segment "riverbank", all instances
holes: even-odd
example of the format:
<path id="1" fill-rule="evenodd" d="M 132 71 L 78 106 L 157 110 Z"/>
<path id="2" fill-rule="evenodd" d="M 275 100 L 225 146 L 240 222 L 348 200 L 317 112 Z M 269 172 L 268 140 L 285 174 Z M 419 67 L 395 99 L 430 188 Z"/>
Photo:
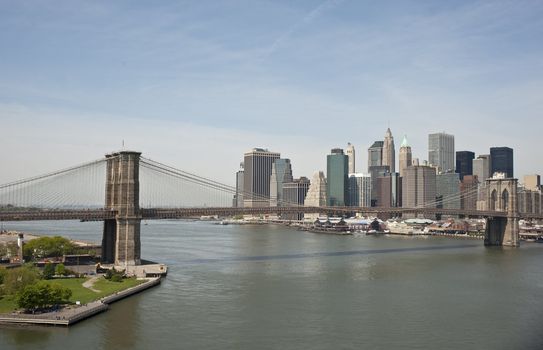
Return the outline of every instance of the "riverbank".
<path id="1" fill-rule="evenodd" d="M 89 303 L 82 305 L 74 305 L 55 311 L 38 314 L 26 314 L 22 313 L 0 314 L 0 324 L 40 325 L 59 326 L 69 326 L 100 313 L 108 310 L 110 304 L 158 285 L 162 282 L 160 277 L 146 278 L 146 281 L 133 287 L 123 290 Z"/>

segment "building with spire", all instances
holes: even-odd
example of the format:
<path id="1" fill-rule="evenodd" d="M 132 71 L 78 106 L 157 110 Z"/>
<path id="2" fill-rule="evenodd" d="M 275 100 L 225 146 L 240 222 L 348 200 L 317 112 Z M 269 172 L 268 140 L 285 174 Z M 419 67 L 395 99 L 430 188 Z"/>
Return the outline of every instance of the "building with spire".
<path id="1" fill-rule="evenodd" d="M 399 152 L 399 167 L 400 177 L 405 177 L 406 171 L 408 167 L 412 166 L 412 152 L 411 148 L 408 143 L 406 135 L 404 135 Z"/>
<path id="2" fill-rule="evenodd" d="M 355 149 L 353 145 L 349 142 L 345 152 L 348 157 L 348 172 L 351 173 L 355 173 Z"/>
<path id="3" fill-rule="evenodd" d="M 395 172 L 395 152 L 394 139 L 391 132 L 390 128 L 387 128 L 385 135 L 383 146 L 382 157 L 382 165 L 389 166 L 390 172 L 393 173 Z"/>

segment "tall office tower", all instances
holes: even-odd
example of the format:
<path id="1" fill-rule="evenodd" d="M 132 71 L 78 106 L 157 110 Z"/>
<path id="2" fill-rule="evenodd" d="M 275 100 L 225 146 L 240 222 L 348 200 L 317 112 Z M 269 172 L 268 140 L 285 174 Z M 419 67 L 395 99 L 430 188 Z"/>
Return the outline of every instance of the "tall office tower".
<path id="1" fill-rule="evenodd" d="M 331 150 L 331 154 L 327 156 L 327 206 L 344 206 L 348 205 L 348 157 L 344 154 L 342 149 L 336 148 Z"/>
<path id="2" fill-rule="evenodd" d="M 485 180 L 491 177 L 490 168 L 490 155 L 480 155 L 475 159 L 473 161 L 473 175 L 477 176 L 479 182 L 482 184 L 486 181 Z"/>
<path id="3" fill-rule="evenodd" d="M 382 165 L 380 166 L 371 166 L 369 169 L 369 173 L 371 177 L 371 206 L 374 207 L 378 205 L 377 203 L 380 196 L 378 178 L 387 175 L 385 174 L 390 174 L 389 166 Z"/>
<path id="4" fill-rule="evenodd" d="M 236 192 L 234 200 L 234 207 L 243 207 L 243 201 L 244 197 L 243 195 L 244 187 L 243 183 L 244 183 L 244 162 L 240 163 L 240 168 L 236 173 Z"/>
<path id="5" fill-rule="evenodd" d="M 450 170 L 454 171 L 454 158 L 455 154 L 454 141 L 454 136 L 444 133 L 435 133 L 429 135 L 429 164 L 432 165 L 437 166 L 439 172 L 446 172 Z"/>
<path id="6" fill-rule="evenodd" d="M 436 207 L 446 209 L 460 209 L 461 205 L 460 194 L 460 179 L 458 173 L 451 172 L 436 174 Z"/>
<path id="7" fill-rule="evenodd" d="M 388 165 L 391 173 L 395 173 L 395 152 L 394 139 L 391 132 L 390 128 L 387 128 L 383 144 L 382 159 L 382 165 Z"/>
<path id="8" fill-rule="evenodd" d="M 513 177 L 513 149 L 508 147 L 490 147 L 490 173 L 493 177 L 495 172 L 505 173 L 505 176 L 511 178 Z"/>
<path id="9" fill-rule="evenodd" d="M 524 178 L 524 188 L 528 190 L 535 191 L 541 190 L 541 186 L 540 175 L 535 174 L 533 175 L 525 175 Z"/>
<path id="10" fill-rule="evenodd" d="M 304 177 L 300 177 L 299 179 L 294 179 L 290 182 L 285 182 L 282 187 L 282 197 L 285 205 L 290 206 L 303 206 L 308 191 L 310 186 L 310 182 L 308 178 Z M 304 217 L 302 213 L 295 213 L 291 214 L 285 214 L 280 217 L 290 220 L 300 220 Z"/>
<path id="11" fill-rule="evenodd" d="M 369 174 L 357 173 L 350 173 L 349 176 L 349 205 L 356 207 L 371 207 L 371 177 Z"/>
<path id="12" fill-rule="evenodd" d="M 319 207 L 327 205 L 327 199 L 326 195 L 327 187 L 327 182 L 324 173 L 321 171 L 319 171 L 314 173 L 313 177 L 310 183 L 310 186 L 303 205 L 307 206 Z"/>
<path id="13" fill-rule="evenodd" d="M 349 141 L 348 146 L 346 149 L 346 154 L 348 157 L 348 170 L 349 174 L 351 173 L 355 173 L 355 148 Z"/>
<path id="14" fill-rule="evenodd" d="M 281 206 L 283 201 L 282 194 L 282 189 L 284 183 L 293 181 L 292 170 L 290 159 L 276 159 L 272 166 L 272 171 L 270 179 L 270 206 Z"/>
<path id="15" fill-rule="evenodd" d="M 384 143 L 383 141 L 375 141 L 369 149 L 368 147 L 368 173 L 371 166 L 381 166 L 382 164 L 383 149 Z"/>
<path id="16" fill-rule="evenodd" d="M 457 151 L 456 154 L 456 171 L 460 176 L 461 181 L 465 175 L 473 175 L 473 161 L 475 157 L 475 153 L 470 151 Z"/>
<path id="17" fill-rule="evenodd" d="M 476 175 L 466 175 L 461 182 L 460 186 L 461 200 L 461 204 L 460 208 L 463 210 L 477 210 L 478 191 L 479 183 L 478 179 Z"/>
<path id="18" fill-rule="evenodd" d="M 255 148 L 244 154 L 244 179 L 243 183 L 244 187 L 244 207 L 262 207 L 269 206 L 270 188 L 270 179 L 272 171 L 272 167 L 275 160 L 280 158 L 280 153 L 271 152 L 266 149 Z"/>
<path id="19" fill-rule="evenodd" d="M 399 168 L 400 176 L 403 177 L 405 176 L 405 172 L 407 168 L 413 165 L 412 152 L 411 148 L 408 143 L 407 138 L 408 137 L 404 136 L 399 152 Z"/>
<path id="20" fill-rule="evenodd" d="M 378 194 L 376 206 L 388 208 L 393 207 L 397 207 L 401 205 L 401 179 L 398 173 L 386 173 L 377 178 L 377 182 Z"/>
<path id="21" fill-rule="evenodd" d="M 422 207 L 428 207 L 435 208 L 436 192 L 436 172 L 435 168 L 427 166 L 414 166 L 407 169 L 405 178 L 402 181 L 402 206 L 407 208 Z"/>
<path id="22" fill-rule="evenodd" d="M 540 215 L 542 206 L 542 197 L 543 199 L 542 193 L 539 189 L 535 191 L 524 188 L 520 188 L 517 194 L 518 199 L 518 208 L 520 213 L 535 214 Z"/>
<path id="23" fill-rule="evenodd" d="M 513 149 L 508 147 L 491 147 L 490 150 L 491 176 L 496 172 L 501 172 L 505 173 L 508 178 L 514 178 L 513 161 Z"/>

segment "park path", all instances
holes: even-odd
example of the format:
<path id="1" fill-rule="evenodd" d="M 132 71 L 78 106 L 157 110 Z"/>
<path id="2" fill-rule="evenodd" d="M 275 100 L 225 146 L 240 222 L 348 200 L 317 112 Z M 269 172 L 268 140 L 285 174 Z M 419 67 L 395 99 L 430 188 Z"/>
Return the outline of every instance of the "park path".
<path id="1" fill-rule="evenodd" d="M 94 283 L 100 278 L 96 276 L 89 279 L 82 284 L 82 286 L 89 289 L 93 291 L 93 292 L 100 293 L 101 291 L 94 288 L 93 289 Z"/>

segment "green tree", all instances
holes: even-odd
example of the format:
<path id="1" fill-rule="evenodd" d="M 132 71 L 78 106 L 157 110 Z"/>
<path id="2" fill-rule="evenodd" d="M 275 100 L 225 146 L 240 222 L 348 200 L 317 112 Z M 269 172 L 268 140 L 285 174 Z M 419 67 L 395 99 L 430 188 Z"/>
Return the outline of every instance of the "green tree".
<path id="1" fill-rule="evenodd" d="M 43 278 L 47 280 L 50 279 L 52 279 L 54 274 L 55 274 L 55 268 L 52 263 L 49 262 L 45 264 L 42 274 Z"/>
<path id="2" fill-rule="evenodd" d="M 10 269 L 6 270 L 6 273 L 4 277 L 4 289 L 5 293 L 13 295 L 27 286 L 33 284 L 40 279 L 40 273 L 35 267 L 27 265 L 18 268 Z"/>
<path id="3" fill-rule="evenodd" d="M 68 254 L 73 254 L 76 250 L 76 246 L 68 239 L 58 236 L 53 237 L 42 237 L 31 240 L 24 245 L 23 252 L 24 257 L 27 261 L 50 257 L 56 257 Z"/>
<path id="4" fill-rule="evenodd" d="M 69 289 L 56 284 L 51 284 L 43 282 L 39 282 L 33 285 L 29 285 L 22 289 L 17 295 L 16 301 L 18 306 L 27 310 L 39 309 L 61 304 L 67 302 L 72 295 L 72 291 Z"/>
<path id="5" fill-rule="evenodd" d="M 60 275 L 62 276 L 66 275 L 67 271 L 64 264 L 60 263 L 61 264 L 57 264 L 55 268 L 55 273 L 56 275 Z"/>

